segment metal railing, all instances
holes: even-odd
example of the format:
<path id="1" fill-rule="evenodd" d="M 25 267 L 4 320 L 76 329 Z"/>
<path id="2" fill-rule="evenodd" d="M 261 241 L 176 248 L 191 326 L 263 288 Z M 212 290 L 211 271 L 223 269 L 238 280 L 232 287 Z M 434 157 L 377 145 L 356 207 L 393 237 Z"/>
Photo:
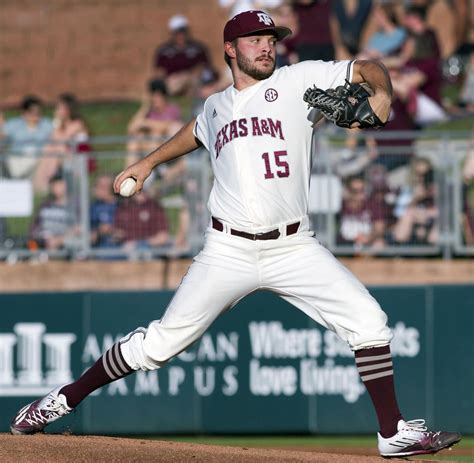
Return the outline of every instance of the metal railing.
<path id="1" fill-rule="evenodd" d="M 207 152 L 199 150 L 169 165 L 160 166 L 145 187 L 146 206 L 132 199 L 122 199 L 105 194 L 106 184 L 130 162 L 126 137 L 98 137 L 90 140 L 90 151 L 59 156 L 60 170 L 37 182 L 38 165 L 47 155 L 39 153 L 12 153 L 3 148 L 0 165 L 0 258 L 13 262 L 19 259 L 151 259 L 163 257 L 193 256 L 202 246 L 209 218 L 206 206 L 212 183 L 212 173 Z M 352 133 L 323 129 L 314 138 L 314 158 L 309 203 L 309 215 L 318 239 L 337 255 L 371 254 L 385 256 L 443 256 L 474 255 L 474 246 L 466 237 L 466 229 L 474 203 L 474 189 L 462 179 L 462 165 L 472 149 L 472 139 L 470 133 L 428 132 L 358 132 L 355 141 Z M 421 188 L 414 171 L 419 158 L 429 165 L 430 173 L 423 178 L 428 192 L 423 200 L 416 200 L 416 189 Z M 363 190 L 363 196 L 357 197 L 355 186 Z M 431 214 L 424 224 L 416 220 Z M 407 214 L 413 214 L 411 226 Z M 153 223 L 145 223 L 151 216 Z"/>
<path id="2" fill-rule="evenodd" d="M 317 180 L 331 179 L 329 184 L 333 190 L 326 193 L 335 204 L 334 193 L 340 197 L 339 206 L 313 210 L 313 223 L 320 240 L 335 253 L 341 255 L 370 254 L 392 256 L 396 255 L 421 256 L 437 255 L 447 258 L 457 255 L 473 254 L 474 246 L 466 244 L 463 218 L 470 208 L 474 209 L 474 185 L 467 185 L 462 176 L 462 166 L 468 156 L 474 156 L 474 149 L 471 134 L 462 132 L 427 132 L 423 131 L 405 132 L 359 132 L 352 155 L 355 159 L 367 157 L 372 148 L 375 152 L 367 165 L 359 164 L 359 171 L 348 174 L 341 167 L 347 154 L 347 132 L 321 131 L 315 141 L 314 153 L 318 153 L 313 169 L 319 174 Z M 355 243 L 343 243 L 337 238 L 344 212 L 343 204 L 351 194 L 345 187 L 353 176 L 362 178 L 367 185 L 368 195 L 382 185 L 385 198 L 391 197 L 384 204 L 387 220 L 383 246 Z M 431 169 L 424 180 L 431 183 L 432 201 L 426 198 L 418 204 L 414 197 L 405 207 L 405 215 L 394 216 L 393 212 L 405 191 L 418 188 L 414 172 L 417 163 L 424 163 Z M 426 222 L 427 233 L 436 228 L 435 239 L 412 236 L 408 239 L 397 241 L 397 229 L 408 212 L 413 212 L 413 208 L 420 217 L 428 211 L 435 216 Z M 413 229 L 424 225 L 415 221 Z M 465 190 L 472 191 L 470 197 Z"/>

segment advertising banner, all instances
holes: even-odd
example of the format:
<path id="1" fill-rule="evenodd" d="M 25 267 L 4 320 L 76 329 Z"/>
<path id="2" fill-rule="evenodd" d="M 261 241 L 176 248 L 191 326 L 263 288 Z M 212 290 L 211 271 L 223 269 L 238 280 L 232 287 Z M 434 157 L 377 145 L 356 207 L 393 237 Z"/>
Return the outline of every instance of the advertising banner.
<path id="1" fill-rule="evenodd" d="M 79 433 L 132 434 L 161 433 L 371 433 L 377 430 L 376 415 L 355 367 L 353 352 L 333 333 L 324 329 L 288 303 L 268 292 L 258 292 L 249 296 L 231 310 L 223 314 L 203 337 L 163 368 L 152 372 L 141 371 L 104 387 L 85 400 L 73 414 L 51 426 L 51 430 Z M 171 292 L 107 292 L 18 294 L 0 295 L 2 314 L 0 321 L 0 432 L 7 431 L 10 419 L 21 406 L 44 394 L 57 385 L 70 382 L 96 361 L 113 343 L 132 330 L 160 317 L 172 296 Z M 391 347 L 394 358 L 395 378 L 400 406 L 407 419 L 424 418 L 434 427 L 440 426 L 464 432 L 474 432 L 474 373 L 472 367 L 474 314 L 469 304 L 474 298 L 474 286 L 372 287 L 372 292 L 387 313 L 394 336 Z"/>

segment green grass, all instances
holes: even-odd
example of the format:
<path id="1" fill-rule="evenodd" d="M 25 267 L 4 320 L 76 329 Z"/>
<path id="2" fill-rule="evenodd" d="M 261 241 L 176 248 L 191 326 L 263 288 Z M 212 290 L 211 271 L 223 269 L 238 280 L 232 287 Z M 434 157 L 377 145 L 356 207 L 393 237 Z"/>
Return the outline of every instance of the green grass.
<path id="1" fill-rule="evenodd" d="M 151 439 L 170 441 L 212 445 L 245 447 L 252 448 L 291 448 L 296 449 L 299 447 L 303 449 L 307 448 L 324 447 L 338 448 L 351 447 L 372 448 L 376 448 L 376 437 L 372 435 L 370 436 L 162 436 L 144 437 Z M 449 451 L 445 451 L 441 454 L 422 457 L 417 457 L 417 459 L 422 459 L 442 461 L 474 462 L 474 436 L 465 436 L 461 442 L 454 448 L 466 450 L 462 455 L 452 455 Z"/>
<path id="2" fill-rule="evenodd" d="M 86 103 L 81 104 L 81 113 L 86 121 L 92 136 L 123 135 L 127 135 L 127 126 L 133 116 L 140 106 L 140 101 L 118 101 L 116 102 L 108 102 Z M 179 97 L 174 97 L 170 100 L 181 107 L 182 114 L 185 119 L 189 118 L 190 114 L 191 102 L 189 98 Z M 16 116 L 21 113 L 17 110 L 13 109 L 4 111 L 5 119 Z M 43 109 L 43 114 L 48 117 L 52 117 L 54 107 L 48 106 Z"/>
<path id="3" fill-rule="evenodd" d="M 19 238 L 27 236 L 30 228 L 31 228 L 33 219 L 41 204 L 47 197 L 43 195 L 34 195 L 33 202 L 33 214 L 29 217 L 10 217 L 6 218 L 6 221 L 8 233 L 9 236 Z"/>
<path id="4" fill-rule="evenodd" d="M 91 103 L 82 105 L 82 112 L 84 117 L 87 122 L 93 136 L 114 135 L 126 135 L 127 131 L 127 126 L 130 120 L 140 106 L 139 102 L 115 102 L 111 103 Z"/>
<path id="5" fill-rule="evenodd" d="M 474 126 L 474 116 L 470 116 L 466 117 L 453 118 L 453 119 L 441 124 L 437 124 L 431 127 L 424 129 L 429 133 L 433 132 L 446 131 L 471 131 Z"/>

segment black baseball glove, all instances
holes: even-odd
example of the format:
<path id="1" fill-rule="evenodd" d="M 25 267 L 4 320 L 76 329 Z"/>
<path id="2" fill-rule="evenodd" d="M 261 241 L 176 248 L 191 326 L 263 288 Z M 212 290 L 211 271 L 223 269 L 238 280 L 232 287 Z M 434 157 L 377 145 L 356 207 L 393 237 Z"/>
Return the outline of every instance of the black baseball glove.
<path id="1" fill-rule="evenodd" d="M 381 127 L 385 125 L 374 112 L 369 103 L 368 98 L 370 95 L 366 88 L 359 84 L 351 83 L 347 79 L 345 85 L 338 86 L 334 89 L 323 90 L 315 86 L 306 90 L 303 99 L 308 104 L 308 108 L 312 107 L 317 109 L 329 120 L 339 126 L 345 128 L 350 128 L 354 123 L 358 123 L 360 128 L 372 128 Z"/>

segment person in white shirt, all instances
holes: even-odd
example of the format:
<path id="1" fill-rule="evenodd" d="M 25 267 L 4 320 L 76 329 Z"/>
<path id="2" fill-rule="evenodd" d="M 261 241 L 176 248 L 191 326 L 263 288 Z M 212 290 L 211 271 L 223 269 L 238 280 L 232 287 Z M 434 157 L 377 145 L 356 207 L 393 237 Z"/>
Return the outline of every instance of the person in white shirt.
<path id="1" fill-rule="evenodd" d="M 53 125 L 51 119 L 43 116 L 42 111 L 43 104 L 39 98 L 33 95 L 25 96 L 21 103 L 21 115 L 7 120 L 3 125 L 0 117 L 0 140 L 6 142 L 7 163 L 8 173 L 11 178 L 29 178 L 33 173 L 38 163 L 38 158 L 43 148 L 50 138 L 53 131 Z"/>

